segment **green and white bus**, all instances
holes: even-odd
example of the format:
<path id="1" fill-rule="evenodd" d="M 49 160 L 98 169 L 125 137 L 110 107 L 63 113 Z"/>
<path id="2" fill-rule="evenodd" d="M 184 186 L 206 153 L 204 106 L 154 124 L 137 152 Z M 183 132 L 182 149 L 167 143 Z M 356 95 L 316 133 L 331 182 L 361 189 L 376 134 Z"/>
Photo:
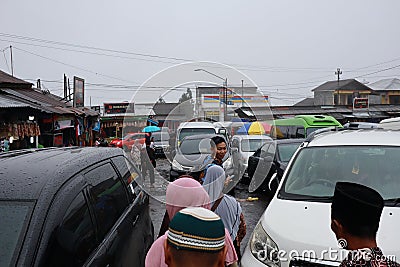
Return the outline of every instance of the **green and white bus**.
<path id="1" fill-rule="evenodd" d="M 274 120 L 273 126 L 271 130 L 270 136 L 275 139 L 301 138 L 305 138 L 311 133 L 319 129 L 329 127 L 337 127 L 341 128 L 343 127 L 335 118 L 331 116 L 319 115 L 297 115 L 293 118 L 283 119 L 278 119 Z"/>

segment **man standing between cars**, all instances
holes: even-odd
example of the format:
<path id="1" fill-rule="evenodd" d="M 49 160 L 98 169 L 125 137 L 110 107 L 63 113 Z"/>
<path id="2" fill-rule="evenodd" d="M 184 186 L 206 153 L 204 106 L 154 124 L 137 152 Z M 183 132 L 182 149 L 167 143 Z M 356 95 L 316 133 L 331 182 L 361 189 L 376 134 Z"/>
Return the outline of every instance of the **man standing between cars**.
<path id="1" fill-rule="evenodd" d="M 381 195 L 373 189 L 359 184 L 347 182 L 337 182 L 336 184 L 331 207 L 331 228 L 342 247 L 350 251 L 346 259 L 342 261 L 340 267 L 351 266 L 400 266 L 399 264 L 386 258 L 383 254 L 381 250 L 377 245 L 376 236 L 378 230 L 381 215 L 384 205 L 384 201 Z"/>
<path id="2" fill-rule="evenodd" d="M 146 148 L 142 149 L 141 156 L 142 169 L 143 179 L 144 179 L 147 173 L 148 172 L 149 172 L 150 180 L 150 187 L 154 187 L 155 178 L 154 175 L 154 170 L 156 166 L 156 162 L 154 149 L 151 148 L 150 145 L 151 144 L 150 139 L 146 138 L 145 143 L 145 147 Z"/>

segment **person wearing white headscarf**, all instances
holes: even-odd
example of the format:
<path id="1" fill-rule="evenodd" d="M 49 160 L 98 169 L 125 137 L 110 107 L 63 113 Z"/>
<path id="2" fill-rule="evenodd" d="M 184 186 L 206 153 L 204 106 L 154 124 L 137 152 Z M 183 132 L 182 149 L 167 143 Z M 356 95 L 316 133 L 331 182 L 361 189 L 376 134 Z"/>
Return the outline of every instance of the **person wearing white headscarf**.
<path id="1" fill-rule="evenodd" d="M 235 246 L 237 252 L 239 257 L 240 253 L 240 243 L 246 233 L 246 226 L 241 206 L 235 198 L 229 195 L 223 194 L 223 190 L 225 182 L 226 177 L 223 168 L 217 165 L 211 165 L 208 169 L 204 179 L 203 187 L 207 192 L 210 198 L 211 204 L 211 210 L 221 217 L 226 229 L 228 229 Z"/>

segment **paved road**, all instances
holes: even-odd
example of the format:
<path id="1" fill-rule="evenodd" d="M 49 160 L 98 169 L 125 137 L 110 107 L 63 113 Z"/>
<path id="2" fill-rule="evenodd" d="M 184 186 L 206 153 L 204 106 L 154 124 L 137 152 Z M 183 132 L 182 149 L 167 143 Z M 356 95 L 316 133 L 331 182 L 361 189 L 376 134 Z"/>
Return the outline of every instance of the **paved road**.
<path id="1" fill-rule="evenodd" d="M 255 226 L 266 207 L 270 198 L 263 193 L 249 193 L 247 190 L 247 185 L 243 184 L 238 184 L 235 189 L 235 196 L 238 201 L 240 201 L 246 221 L 247 227 L 247 233 L 241 245 L 242 252 L 244 250 Z M 150 203 L 150 211 L 154 226 L 156 237 L 158 234 L 165 211 L 165 192 L 168 182 L 165 178 L 169 176 L 170 165 L 168 160 L 164 159 L 157 159 L 157 167 L 158 175 L 156 175 L 155 188 L 150 188 L 148 179 L 145 181 L 146 189 L 151 196 Z M 247 197 L 258 197 L 258 201 L 247 201 Z"/>

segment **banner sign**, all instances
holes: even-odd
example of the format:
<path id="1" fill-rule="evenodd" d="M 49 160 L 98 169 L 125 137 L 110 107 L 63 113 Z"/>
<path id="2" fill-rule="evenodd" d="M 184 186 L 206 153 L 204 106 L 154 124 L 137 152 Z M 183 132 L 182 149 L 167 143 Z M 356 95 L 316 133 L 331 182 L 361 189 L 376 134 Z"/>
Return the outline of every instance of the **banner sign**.
<path id="1" fill-rule="evenodd" d="M 75 107 L 84 107 L 84 79 L 74 76 L 74 89 L 73 87 L 74 92 L 73 105 Z"/>
<path id="2" fill-rule="evenodd" d="M 104 103 L 104 114 L 125 114 L 127 111 L 127 109 L 129 113 L 134 113 L 134 103 L 123 102 L 121 103 Z"/>
<path id="3" fill-rule="evenodd" d="M 353 109 L 368 109 L 369 107 L 369 103 L 368 98 L 354 98 L 353 105 Z"/>

